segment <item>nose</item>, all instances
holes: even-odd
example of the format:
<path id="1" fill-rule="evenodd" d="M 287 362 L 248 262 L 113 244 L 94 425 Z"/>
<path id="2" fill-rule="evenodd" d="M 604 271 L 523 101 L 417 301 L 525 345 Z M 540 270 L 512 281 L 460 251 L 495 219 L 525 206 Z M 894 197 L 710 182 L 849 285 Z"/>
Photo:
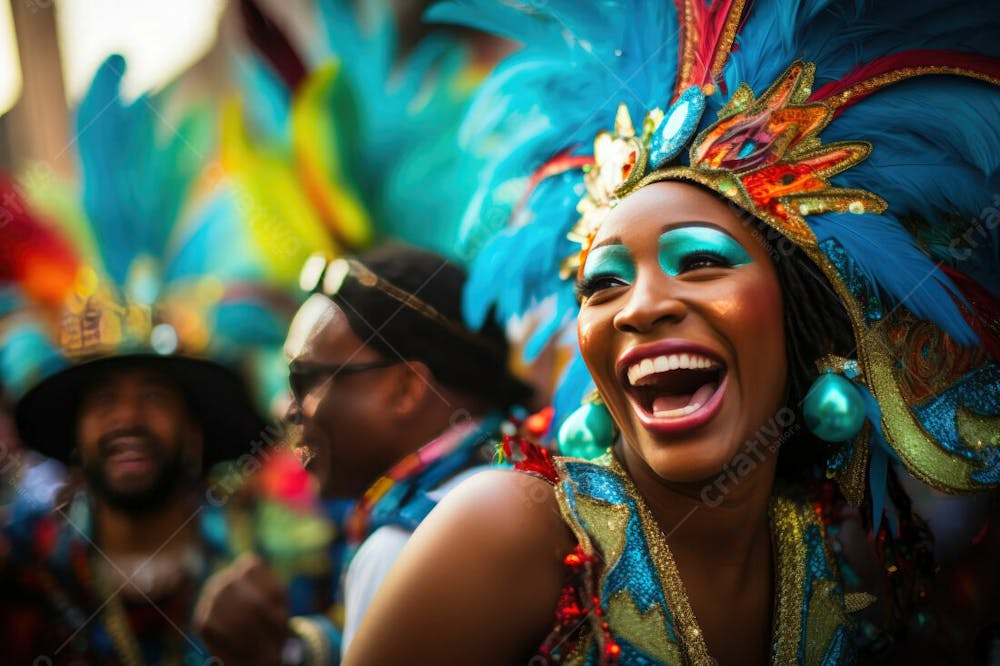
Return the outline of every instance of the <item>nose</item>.
<path id="1" fill-rule="evenodd" d="M 126 391 L 121 391 L 115 398 L 110 410 L 110 425 L 115 429 L 127 429 L 144 423 L 144 413 L 143 408 L 138 397 L 134 392 Z"/>
<path id="2" fill-rule="evenodd" d="M 651 275 L 640 272 L 630 290 L 624 307 L 616 313 L 613 321 L 616 329 L 623 332 L 646 333 L 665 321 L 679 322 L 686 316 L 688 307 L 680 297 L 675 279 L 658 270 Z"/>

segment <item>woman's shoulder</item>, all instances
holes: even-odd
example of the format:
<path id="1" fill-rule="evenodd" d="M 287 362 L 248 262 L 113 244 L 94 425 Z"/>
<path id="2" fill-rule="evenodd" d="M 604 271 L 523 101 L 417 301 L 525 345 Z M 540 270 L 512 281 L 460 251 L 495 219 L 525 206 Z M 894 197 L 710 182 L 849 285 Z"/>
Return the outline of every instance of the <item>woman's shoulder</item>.
<path id="1" fill-rule="evenodd" d="M 416 530 L 375 598 L 347 656 L 361 663 L 393 663 L 398 657 L 409 663 L 522 663 L 548 634 L 564 579 L 563 559 L 576 544 L 559 511 L 552 483 L 541 478 L 509 470 L 488 470 L 468 478 L 449 492 Z M 389 634 L 395 637 L 391 643 L 384 640 Z"/>
<path id="2" fill-rule="evenodd" d="M 467 547 L 481 557 L 483 548 L 495 551 L 497 558 L 518 554 L 524 556 L 536 553 L 555 554 L 561 550 L 563 555 L 575 546 L 575 542 L 563 519 L 552 482 L 542 477 L 513 470 L 492 469 L 478 473 L 465 480 L 449 491 L 418 529 L 426 540 L 444 540 L 460 547 Z"/>

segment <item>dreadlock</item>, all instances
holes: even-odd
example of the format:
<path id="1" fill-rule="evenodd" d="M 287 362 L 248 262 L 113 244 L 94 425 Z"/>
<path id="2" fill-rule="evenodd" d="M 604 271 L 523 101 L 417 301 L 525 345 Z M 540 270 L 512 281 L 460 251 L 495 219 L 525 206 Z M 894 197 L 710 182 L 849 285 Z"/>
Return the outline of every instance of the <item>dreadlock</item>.
<path id="1" fill-rule="evenodd" d="M 852 355 L 854 344 L 852 328 L 845 309 L 827 279 L 801 249 L 781 237 L 781 241 L 768 240 L 783 297 L 783 311 L 788 378 L 788 405 L 801 417 L 801 404 L 819 373 L 815 360 L 828 353 L 848 357 Z M 777 474 L 780 479 L 789 480 L 821 476 L 827 462 L 839 445 L 815 438 L 806 428 L 800 428 L 797 439 L 783 447 L 779 456 Z M 773 236 L 774 231 L 767 228 Z"/>
<path id="2" fill-rule="evenodd" d="M 801 249 L 761 222 L 755 221 L 774 262 L 783 298 L 783 310 L 788 377 L 788 404 L 799 415 L 806 395 L 819 374 L 815 360 L 828 353 L 848 358 L 854 356 L 856 347 L 851 324 L 845 309 L 826 277 Z M 909 619 L 925 607 L 925 591 L 934 572 L 933 538 L 924 520 L 914 512 L 912 502 L 899 480 L 896 470 L 890 468 L 887 481 L 889 497 L 898 513 L 898 531 L 893 533 L 886 522 L 872 526 L 869 511 L 860 510 L 863 527 L 873 534 L 884 577 L 883 585 L 889 592 L 887 614 L 879 631 L 898 638 L 906 631 Z M 833 520 L 846 502 L 836 485 L 825 477 L 827 462 L 845 444 L 827 442 L 816 437 L 806 428 L 800 428 L 794 439 L 783 444 L 777 460 L 777 478 L 781 482 L 798 486 L 813 498 L 818 498 L 826 520 Z"/>

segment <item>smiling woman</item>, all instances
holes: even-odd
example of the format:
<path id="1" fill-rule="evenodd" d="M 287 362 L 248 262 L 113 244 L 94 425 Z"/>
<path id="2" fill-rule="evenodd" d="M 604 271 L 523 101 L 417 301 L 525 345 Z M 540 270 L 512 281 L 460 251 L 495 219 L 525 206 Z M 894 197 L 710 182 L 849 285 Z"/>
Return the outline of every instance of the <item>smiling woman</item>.
<path id="1" fill-rule="evenodd" d="M 849 576 L 837 534 L 845 515 L 857 516 L 879 549 L 886 578 L 879 616 L 902 620 L 923 591 L 912 579 L 931 570 L 923 529 L 895 475 L 905 473 L 951 493 L 992 490 L 1000 481 L 995 433 L 1000 431 L 999 302 L 985 286 L 998 270 L 994 245 L 961 267 L 946 253 L 944 221 L 976 214 L 1000 173 L 1000 125 L 966 109 L 985 108 L 1000 118 L 1000 46 L 971 38 L 985 26 L 1000 27 L 1000 10 L 919 3 L 656 2 L 648 0 L 512 5 L 469 1 L 444 3 L 433 15 L 495 30 L 526 44 L 487 83 L 469 125 L 496 146 L 498 133 L 509 139 L 467 217 L 469 242 L 480 246 L 466 298 L 473 319 L 495 306 L 504 315 L 520 314 L 554 294 L 568 320 L 575 304 L 580 356 L 593 392 L 572 366 L 563 389 L 586 403 L 559 428 L 559 457 L 523 439 L 504 443 L 517 471 L 484 474 L 458 487 L 417 530 L 370 610 L 344 663 L 609 664 L 850 664 L 867 648 L 887 650 L 894 635 L 856 614 L 875 600 Z M 610 130 L 595 125 L 609 99 L 621 102 Z M 548 259 L 569 253 L 565 237 L 580 247 L 562 262 L 561 283 Z M 498 205 L 512 212 L 508 229 L 491 228 Z M 578 147 L 596 133 L 591 156 Z"/>

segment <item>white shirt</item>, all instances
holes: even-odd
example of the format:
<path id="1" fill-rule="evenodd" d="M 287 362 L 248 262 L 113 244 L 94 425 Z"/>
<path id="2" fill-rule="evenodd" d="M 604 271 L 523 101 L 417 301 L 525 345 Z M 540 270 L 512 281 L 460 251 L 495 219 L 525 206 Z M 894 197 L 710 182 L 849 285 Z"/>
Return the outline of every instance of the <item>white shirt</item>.
<path id="1" fill-rule="evenodd" d="M 389 525 L 375 530 L 360 546 L 348 567 L 344 582 L 344 625 L 341 650 L 341 656 L 345 654 L 375 594 L 413 532 L 399 526 Z M 481 471 L 490 469 L 489 464 L 468 469 L 450 479 L 427 494 L 432 499 L 439 502 L 444 495 L 464 480 Z"/>

